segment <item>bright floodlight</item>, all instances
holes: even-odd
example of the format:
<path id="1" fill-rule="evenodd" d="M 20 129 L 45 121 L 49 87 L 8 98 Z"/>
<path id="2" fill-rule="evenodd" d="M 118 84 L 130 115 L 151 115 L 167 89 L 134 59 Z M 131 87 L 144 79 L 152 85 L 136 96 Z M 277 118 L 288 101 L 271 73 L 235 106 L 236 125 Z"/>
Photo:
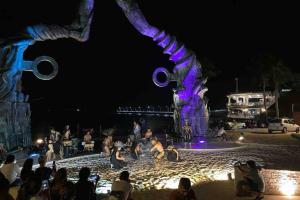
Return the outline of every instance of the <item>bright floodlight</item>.
<path id="1" fill-rule="evenodd" d="M 43 142 L 43 140 L 41 139 L 37 139 L 36 143 L 38 144 L 42 144 Z"/>
<path id="2" fill-rule="evenodd" d="M 297 182 L 293 179 L 288 178 L 286 177 L 282 177 L 279 183 L 280 184 L 279 187 L 280 192 L 284 195 L 289 196 L 293 196 L 296 192 L 297 186 Z"/>
<path id="3" fill-rule="evenodd" d="M 246 139 L 242 136 L 240 136 L 238 140 L 240 141 L 244 141 L 242 140 Z"/>

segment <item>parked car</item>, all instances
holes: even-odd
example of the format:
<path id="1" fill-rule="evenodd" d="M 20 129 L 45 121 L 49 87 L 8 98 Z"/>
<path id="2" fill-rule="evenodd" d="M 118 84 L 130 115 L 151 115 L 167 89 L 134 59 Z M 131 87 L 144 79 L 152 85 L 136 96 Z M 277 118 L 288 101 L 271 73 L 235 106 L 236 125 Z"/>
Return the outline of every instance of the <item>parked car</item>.
<path id="1" fill-rule="evenodd" d="M 269 121 L 268 130 L 269 133 L 271 133 L 275 131 L 281 131 L 282 133 L 293 132 L 299 133 L 300 129 L 300 126 L 296 124 L 295 123 L 293 119 L 285 118 L 277 118 Z"/>

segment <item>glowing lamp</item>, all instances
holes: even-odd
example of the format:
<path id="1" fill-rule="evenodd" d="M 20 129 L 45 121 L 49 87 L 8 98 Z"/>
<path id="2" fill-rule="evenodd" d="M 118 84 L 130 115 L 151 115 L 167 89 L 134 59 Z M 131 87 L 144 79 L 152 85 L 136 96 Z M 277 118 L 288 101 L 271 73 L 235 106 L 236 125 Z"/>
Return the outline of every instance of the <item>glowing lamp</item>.
<path id="1" fill-rule="evenodd" d="M 36 143 L 38 144 L 42 144 L 44 141 L 41 139 L 37 139 Z"/>
<path id="2" fill-rule="evenodd" d="M 263 108 L 262 107 L 261 112 L 266 112 L 266 110 L 267 109 Z"/>
<path id="3" fill-rule="evenodd" d="M 297 187 L 297 183 L 294 179 L 286 178 L 288 177 L 285 177 L 281 178 L 281 179 L 279 183 L 279 189 L 282 194 L 286 196 L 291 196 L 295 195 Z"/>
<path id="4" fill-rule="evenodd" d="M 241 135 L 238 139 L 239 141 L 243 141 L 245 138 L 242 136 Z"/>
<path id="5" fill-rule="evenodd" d="M 206 141 L 203 140 L 199 141 L 201 144 L 206 143 L 204 142 Z"/>

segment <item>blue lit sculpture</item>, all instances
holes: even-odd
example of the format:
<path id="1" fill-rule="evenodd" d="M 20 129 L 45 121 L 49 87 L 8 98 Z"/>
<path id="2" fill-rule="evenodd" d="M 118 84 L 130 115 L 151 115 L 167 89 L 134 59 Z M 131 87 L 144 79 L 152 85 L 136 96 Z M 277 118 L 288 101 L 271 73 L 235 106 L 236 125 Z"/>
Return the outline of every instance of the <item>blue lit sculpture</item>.
<path id="1" fill-rule="evenodd" d="M 25 96 L 22 92 L 21 85 L 22 73 L 25 71 L 32 71 L 36 77 L 42 80 L 49 80 L 55 77 L 58 72 L 58 65 L 53 58 L 46 56 L 37 57 L 34 61 L 27 61 L 23 60 L 24 53 L 29 46 L 34 44 L 37 41 L 54 40 L 62 38 L 73 38 L 81 42 L 88 40 L 91 22 L 93 14 L 94 0 L 82 0 L 79 9 L 79 16 L 72 24 L 67 26 L 49 25 L 41 24 L 32 26 L 28 26 L 17 35 L 7 38 L 1 39 L 0 46 L 0 143 L 2 143 L 9 149 L 18 146 L 26 146 L 31 144 L 30 111 L 30 106 L 28 102 L 28 96 Z M 52 74 L 44 75 L 39 72 L 37 67 L 40 62 L 49 62 L 53 68 Z"/>
<path id="2" fill-rule="evenodd" d="M 204 97 L 205 92 L 209 89 L 205 88 L 206 79 L 202 77 L 202 68 L 194 53 L 186 48 L 183 44 L 177 42 L 176 38 L 168 34 L 149 24 L 142 13 L 137 3 L 133 0 L 116 0 L 119 5 L 130 22 L 140 33 L 151 38 L 160 46 L 164 49 L 164 53 L 170 55 L 170 60 L 174 62 L 175 66 L 172 73 L 169 73 L 167 69 L 163 68 L 158 68 L 153 75 L 153 80 L 156 85 L 160 87 L 164 87 L 168 85 L 171 80 L 177 82 L 177 87 L 174 91 L 174 104 L 175 108 L 174 113 L 174 120 L 176 132 L 180 133 L 185 121 L 188 121 L 192 128 L 193 136 L 204 136 L 207 129 L 208 119 L 207 103 Z M 164 73 L 167 77 L 166 82 L 159 82 L 156 76 L 160 73 Z"/>

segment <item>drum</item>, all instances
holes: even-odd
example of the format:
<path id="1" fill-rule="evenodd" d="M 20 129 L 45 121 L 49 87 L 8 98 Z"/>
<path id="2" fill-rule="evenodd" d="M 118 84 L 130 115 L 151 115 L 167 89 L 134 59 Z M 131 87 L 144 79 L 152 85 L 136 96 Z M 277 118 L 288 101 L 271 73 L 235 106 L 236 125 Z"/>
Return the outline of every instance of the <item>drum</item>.
<path id="1" fill-rule="evenodd" d="M 67 141 L 63 141 L 63 145 L 66 147 L 71 147 L 72 145 L 72 140 L 65 140 Z"/>

